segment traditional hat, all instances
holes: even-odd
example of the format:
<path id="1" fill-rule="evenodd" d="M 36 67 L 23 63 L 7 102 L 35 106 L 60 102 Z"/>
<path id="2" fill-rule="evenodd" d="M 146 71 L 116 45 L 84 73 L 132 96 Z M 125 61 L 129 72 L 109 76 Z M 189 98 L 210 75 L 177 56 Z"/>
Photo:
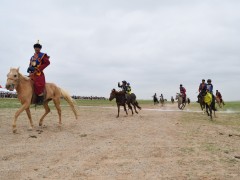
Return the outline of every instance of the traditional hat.
<path id="1" fill-rule="evenodd" d="M 36 44 L 33 45 L 34 48 L 40 48 L 41 50 L 42 46 L 39 42 L 39 39 Z"/>

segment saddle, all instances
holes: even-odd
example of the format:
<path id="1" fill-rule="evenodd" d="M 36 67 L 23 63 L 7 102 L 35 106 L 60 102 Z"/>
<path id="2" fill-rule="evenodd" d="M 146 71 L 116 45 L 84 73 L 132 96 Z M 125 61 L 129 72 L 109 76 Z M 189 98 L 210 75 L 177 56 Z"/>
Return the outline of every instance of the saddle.
<path id="1" fill-rule="evenodd" d="M 36 106 L 37 102 L 37 96 L 38 98 L 37 94 L 33 93 L 32 95 L 31 104 L 35 104 Z M 47 100 L 46 99 L 46 94 L 47 96 L 46 89 L 44 89 L 43 96 L 43 101 Z"/>

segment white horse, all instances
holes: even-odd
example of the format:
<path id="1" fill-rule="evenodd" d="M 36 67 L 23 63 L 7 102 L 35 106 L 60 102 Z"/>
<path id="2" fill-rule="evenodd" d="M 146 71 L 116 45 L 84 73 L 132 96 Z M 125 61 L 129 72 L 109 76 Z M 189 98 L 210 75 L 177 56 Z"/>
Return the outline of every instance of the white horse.
<path id="1" fill-rule="evenodd" d="M 183 101 L 183 98 L 181 93 L 176 93 L 176 98 L 175 98 L 178 102 L 178 107 L 181 111 L 182 110 L 185 108 L 186 104 L 186 99 L 184 103 Z"/>

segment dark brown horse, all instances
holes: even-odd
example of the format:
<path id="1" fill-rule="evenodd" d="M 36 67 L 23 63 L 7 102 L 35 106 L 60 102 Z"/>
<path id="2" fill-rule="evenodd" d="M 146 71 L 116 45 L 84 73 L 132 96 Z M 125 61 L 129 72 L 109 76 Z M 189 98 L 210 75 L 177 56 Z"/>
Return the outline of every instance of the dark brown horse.
<path id="1" fill-rule="evenodd" d="M 119 117 L 120 107 L 121 106 L 123 106 L 127 116 L 128 114 L 128 113 L 126 109 L 126 104 L 127 104 L 129 109 L 132 111 L 132 115 L 134 114 L 133 111 L 132 105 L 133 105 L 135 112 L 138 113 L 138 110 L 137 112 L 136 107 L 141 110 L 141 107 L 139 106 L 137 101 L 136 100 L 136 95 L 133 93 L 127 96 L 127 100 L 126 98 L 126 94 L 122 91 L 117 91 L 114 89 L 113 89 L 110 94 L 109 100 L 112 101 L 115 97 L 116 99 L 116 101 L 118 109 L 118 113 L 117 118 Z"/>
<path id="2" fill-rule="evenodd" d="M 210 116 L 211 121 L 213 119 L 212 114 L 212 110 L 214 113 L 214 117 L 216 117 L 216 115 L 215 111 L 217 111 L 217 109 L 215 107 L 215 103 L 214 96 L 212 102 L 208 105 L 204 100 L 204 98 L 206 94 L 205 92 L 203 95 L 199 96 L 199 103 L 201 108 L 203 112 L 204 115 L 205 111 L 209 117 Z"/>

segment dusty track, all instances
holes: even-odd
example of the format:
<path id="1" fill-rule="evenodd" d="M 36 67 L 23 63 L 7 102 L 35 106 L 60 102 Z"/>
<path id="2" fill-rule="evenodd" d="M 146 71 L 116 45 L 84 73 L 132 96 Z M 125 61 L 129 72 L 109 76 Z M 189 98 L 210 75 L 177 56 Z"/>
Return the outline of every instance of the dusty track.
<path id="1" fill-rule="evenodd" d="M 12 117 L 16 109 L 0 110 L 0 142 L 1 146 L 0 165 L 0 179 L 111 179 L 240 179 L 240 161 L 233 156 L 240 154 L 240 137 L 236 136 L 229 136 L 229 134 L 239 134 L 239 127 L 223 126 L 210 122 L 207 117 L 198 113 L 167 112 L 149 111 L 141 111 L 139 115 L 124 117 L 123 110 L 119 119 L 115 118 L 116 114 L 116 109 L 95 108 L 81 107 L 79 120 L 75 120 L 71 110 L 64 106 L 63 111 L 63 124 L 62 129 L 58 127 L 57 113 L 54 109 L 46 118 L 44 122 L 45 126 L 42 130 L 37 127 L 38 122 L 36 114 L 43 113 L 43 109 L 31 110 L 36 128 L 32 131 L 27 131 L 28 125 L 27 115 L 22 114 L 17 122 L 18 134 L 12 134 L 11 129 Z M 216 120 L 220 121 L 228 115 L 224 115 L 224 117 L 220 117 Z M 171 106 L 164 109 L 176 109 Z M 146 107 L 149 108 L 160 108 L 158 107 Z M 196 119 L 196 123 L 191 122 Z"/>

